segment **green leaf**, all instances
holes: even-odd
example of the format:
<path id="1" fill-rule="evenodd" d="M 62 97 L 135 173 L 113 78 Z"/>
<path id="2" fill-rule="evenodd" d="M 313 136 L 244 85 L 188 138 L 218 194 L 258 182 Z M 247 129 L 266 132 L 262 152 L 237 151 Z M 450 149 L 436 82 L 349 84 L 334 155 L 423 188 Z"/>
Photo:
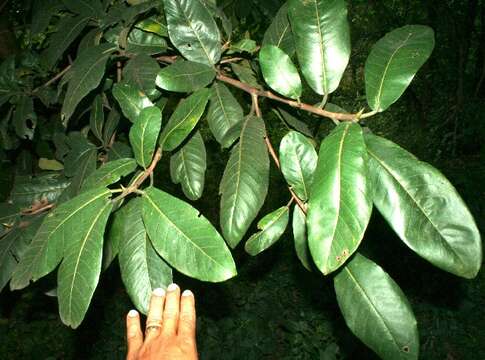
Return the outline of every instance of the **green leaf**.
<path id="1" fill-rule="evenodd" d="M 13 188 L 10 194 L 10 199 L 17 208 L 25 208 L 30 206 L 36 202 L 45 201 L 51 203 L 55 203 L 63 190 L 69 185 L 70 181 L 57 173 L 49 173 L 34 177 L 28 176 L 16 176 Z"/>
<path id="2" fill-rule="evenodd" d="M 123 70 L 123 81 L 128 84 L 140 90 L 149 96 L 157 92 L 155 85 L 155 80 L 160 70 L 160 67 L 155 59 L 147 55 L 140 54 L 129 60 Z"/>
<path id="3" fill-rule="evenodd" d="M 260 231 L 249 238 L 245 244 L 245 251 L 252 256 L 255 256 L 268 248 L 278 240 L 284 232 L 287 226 L 289 218 L 289 209 L 286 205 L 266 215 L 258 222 L 257 226 Z"/>
<path id="4" fill-rule="evenodd" d="M 103 141 L 103 137 L 104 115 L 103 102 L 102 95 L 97 95 L 94 100 L 91 108 L 90 117 L 90 128 L 95 137 L 102 141 Z"/>
<path id="5" fill-rule="evenodd" d="M 130 53 L 137 54 L 155 55 L 156 54 L 163 53 L 167 48 L 167 44 L 165 39 L 153 33 L 148 32 L 135 28 L 133 28 L 128 36 L 127 41 L 126 51 Z"/>
<path id="6" fill-rule="evenodd" d="M 20 217 L 21 213 L 19 206 L 6 202 L 4 203 L 0 203 L 0 238 L 8 231 L 13 227 Z"/>
<path id="7" fill-rule="evenodd" d="M 137 165 L 135 159 L 126 158 L 124 159 L 120 159 L 108 162 L 109 163 L 104 164 L 95 171 L 88 176 L 84 182 L 82 188 L 83 191 L 89 190 L 98 187 L 102 187 L 110 185 L 115 183 L 119 181 L 123 177 L 128 175 L 135 171 Z"/>
<path id="8" fill-rule="evenodd" d="M 312 143 L 305 136 L 298 132 L 294 131 L 289 131 L 283 138 L 280 143 L 279 154 L 281 166 L 281 170 L 286 180 L 298 197 L 304 201 L 308 201 L 310 188 L 313 181 L 313 176 L 317 164 L 318 156 Z"/>
<path id="9" fill-rule="evenodd" d="M 482 262 L 482 244 L 479 231 L 470 212 L 452 184 L 434 167 L 417 159 L 411 154 L 390 141 L 367 133 L 365 138 L 369 155 L 369 172 L 374 189 L 374 202 L 379 211 L 406 245 L 418 254 L 439 268 L 465 278 L 474 278 L 479 270 Z"/>
<path id="10" fill-rule="evenodd" d="M 230 91 L 222 82 L 216 82 L 212 85 L 211 90 L 210 101 L 207 116 L 209 127 L 216 140 L 224 147 L 230 147 L 239 136 L 239 133 L 233 132 L 232 136 L 227 137 L 231 128 L 243 122 L 243 112 L 242 108 Z"/>
<path id="11" fill-rule="evenodd" d="M 133 155 L 131 147 L 124 143 L 120 142 L 114 142 L 114 144 L 109 148 L 108 153 L 108 158 L 110 161 L 118 159 L 127 158 L 133 157 L 135 155 Z"/>
<path id="12" fill-rule="evenodd" d="M 59 11 L 62 7 L 61 1 L 57 0 L 45 0 L 40 2 L 38 1 L 33 2 L 32 15 L 31 32 L 35 35 L 39 34 L 45 31 L 45 30 L 49 24 L 51 19 L 57 11 Z"/>
<path id="13" fill-rule="evenodd" d="M 195 209 L 188 204 L 156 188 L 151 187 L 144 191 L 143 200 L 143 219 L 146 229 L 155 249 L 167 262 L 183 274 L 205 281 L 218 282 L 226 280 L 236 275 L 236 268 L 230 252 L 223 239 L 210 222 Z"/>
<path id="14" fill-rule="evenodd" d="M 105 15 L 104 9 L 100 1 L 98 0 L 63 0 L 64 5 L 71 11 L 77 14 L 93 18 L 100 18 Z"/>
<path id="15" fill-rule="evenodd" d="M 145 168 L 149 166 L 152 160 L 158 136 L 160 132 L 162 120 L 162 115 L 160 109 L 155 106 L 145 108 L 141 112 L 130 130 L 129 135 L 130 142 L 138 164 Z"/>
<path id="16" fill-rule="evenodd" d="M 214 80 L 216 73 L 214 69 L 204 64 L 190 61 L 182 61 L 178 61 L 162 69 L 158 74 L 156 80 L 156 85 L 161 88 L 169 91 L 180 92 L 191 92 L 207 86 Z"/>
<path id="17" fill-rule="evenodd" d="M 84 29 L 89 21 L 89 17 L 84 16 L 68 17 L 66 16 L 60 20 L 57 26 L 57 32 L 51 37 L 49 47 L 44 51 L 43 58 L 45 64 L 49 69 L 53 68 L 69 46 L 81 33 Z"/>
<path id="18" fill-rule="evenodd" d="M 298 119 L 294 116 L 283 109 L 278 107 L 277 110 L 273 110 L 278 117 L 286 126 L 286 127 L 294 129 L 306 136 L 313 139 L 313 133 L 308 126 L 304 121 Z"/>
<path id="19" fill-rule="evenodd" d="M 244 38 L 234 43 L 231 43 L 230 46 L 229 50 L 226 54 L 240 53 L 244 52 L 253 53 L 257 51 L 258 49 L 257 43 L 254 40 L 250 39 Z"/>
<path id="20" fill-rule="evenodd" d="M 88 49 L 77 57 L 70 70 L 71 74 L 61 113 L 64 124 L 67 124 L 67 122 L 72 115 L 76 107 L 83 98 L 92 90 L 98 86 L 104 74 L 106 64 L 111 54 L 117 48 L 111 44 L 103 44 L 98 46 L 94 46 Z"/>
<path id="21" fill-rule="evenodd" d="M 332 272 L 344 264 L 348 257 L 356 251 L 362 239 L 372 211 L 372 199 L 367 177 L 367 171 L 366 167 L 367 155 L 361 127 L 354 123 L 341 123 L 322 141 L 317 164 L 310 193 L 307 217 L 308 237 L 309 245 L 313 260 L 319 269 L 326 275 Z"/>
<path id="22" fill-rule="evenodd" d="M 294 37 L 297 55 L 303 75 L 307 82 L 314 91 L 321 95 L 331 93 L 336 90 L 349 60 L 350 54 L 350 44 L 349 25 L 347 19 L 347 9 L 345 0 L 289 0 L 288 13 Z"/>
<path id="23" fill-rule="evenodd" d="M 91 202 L 84 207 L 82 217 L 80 215 L 64 225 L 66 234 L 76 234 L 75 238 L 71 237 L 69 242 L 64 242 L 64 258 L 58 270 L 58 291 L 59 311 L 62 322 L 67 325 L 76 328 L 80 325 L 86 313 L 95 289 L 99 280 L 99 276 L 101 271 L 103 244 L 104 230 L 113 205 L 108 197 L 101 197 Z"/>
<path id="24" fill-rule="evenodd" d="M 295 251 L 299 260 L 305 268 L 309 271 L 312 269 L 311 264 L 311 256 L 308 243 L 306 223 L 306 216 L 297 204 L 294 207 L 292 219 L 292 225 L 294 240 Z"/>
<path id="25" fill-rule="evenodd" d="M 231 69 L 236 75 L 240 81 L 258 89 L 262 89 L 261 85 L 260 85 L 256 76 L 248 60 L 242 60 L 239 64 L 231 63 Z"/>
<path id="26" fill-rule="evenodd" d="M 16 133 L 20 138 L 25 139 L 32 140 L 34 136 L 34 132 L 37 124 L 37 116 L 34 110 L 33 103 L 33 98 L 29 96 L 22 95 L 19 100 L 16 104 L 15 109 L 13 116 L 13 122 Z"/>
<path id="27" fill-rule="evenodd" d="M 196 200 L 200 198 L 204 189 L 205 173 L 207 165 L 206 160 L 206 151 L 203 139 L 199 132 L 197 131 L 192 138 L 175 153 L 172 156 L 170 160 L 170 172 L 172 180 L 175 184 L 181 183 L 185 196 L 191 200 Z"/>
<path id="28" fill-rule="evenodd" d="M 65 169 L 64 168 L 63 164 L 58 161 L 54 159 L 49 159 L 40 157 L 38 162 L 38 166 L 41 170 L 45 170 L 58 171 Z"/>
<path id="29" fill-rule="evenodd" d="M 135 198 L 122 208 L 115 214 L 110 236 L 119 238 L 120 247 L 119 252 L 119 263 L 123 282 L 131 299 L 135 305 L 143 314 L 147 314 L 152 290 L 156 288 L 166 288 L 172 281 L 172 270 L 155 251 L 146 231 L 142 218 L 142 199 Z"/>
<path id="30" fill-rule="evenodd" d="M 360 254 L 356 254 L 341 271 L 334 277 L 334 284 L 338 303 L 347 324 L 353 333 L 384 360 L 411 359 L 418 359 L 419 351 L 419 339 L 416 321 L 410 305 L 402 291 L 386 272 L 376 264 Z"/>
<path id="31" fill-rule="evenodd" d="M 421 25 L 408 25 L 389 32 L 374 45 L 367 59 L 365 66 L 365 72 L 366 94 L 368 103 L 372 110 L 379 112 L 383 111 L 399 99 L 423 64 L 427 61 L 434 47 L 434 32 L 430 27 Z"/>
<path id="32" fill-rule="evenodd" d="M 263 46 L 268 45 L 273 45 L 278 47 L 286 53 L 290 57 L 295 53 L 295 47 L 294 40 L 290 25 L 288 18 L 288 2 L 285 2 L 278 11 L 270 25 L 265 32 L 262 44 Z"/>
<path id="33" fill-rule="evenodd" d="M 182 55 L 188 60 L 205 64 L 211 66 L 217 63 L 220 58 L 222 49 L 221 44 L 221 36 L 218 28 L 212 16 L 208 10 L 200 0 L 163 0 L 163 1 L 170 39 L 173 44 Z"/>
<path id="34" fill-rule="evenodd" d="M 120 118 L 120 115 L 118 111 L 114 108 L 112 108 L 108 115 L 103 131 L 103 143 L 105 147 L 109 147 L 110 144 L 118 126 Z M 121 157 L 132 157 L 125 154 L 126 155 Z"/>
<path id="35" fill-rule="evenodd" d="M 163 37 L 168 37 L 168 31 L 167 26 L 163 17 L 164 16 L 152 16 L 136 23 L 135 27 L 144 31 L 153 33 Z"/>
<path id="36" fill-rule="evenodd" d="M 131 122 L 135 122 L 138 118 L 142 109 L 149 107 L 153 107 L 153 103 L 149 100 L 147 96 L 139 90 L 131 85 L 124 83 L 118 83 L 113 86 L 113 94 L 120 106 L 125 117 L 129 119 Z"/>
<path id="37" fill-rule="evenodd" d="M 267 84 L 273 89 L 282 95 L 294 99 L 299 99 L 302 93 L 302 86 L 299 74 L 297 69 L 289 57 L 284 51 L 273 45 L 266 45 L 260 50 L 259 55 L 260 65 L 263 76 Z"/>
<path id="38" fill-rule="evenodd" d="M 221 195 L 220 223 L 224 237 L 233 249 L 240 241 L 257 215 L 263 204 L 267 194 L 269 177 L 269 161 L 268 152 L 264 140 L 266 133 L 263 119 L 253 116 L 247 116 L 243 123 L 239 142 L 233 147 L 222 178 L 219 191 Z"/>
<path id="39" fill-rule="evenodd" d="M 15 271 L 10 285 L 11 289 L 21 289 L 29 285 L 30 280 L 36 281 L 54 270 L 60 262 L 65 254 L 64 251 L 64 238 L 69 239 L 69 243 L 77 243 L 80 239 L 81 234 L 78 232 L 92 215 L 92 209 L 97 207 L 100 203 L 105 204 L 110 195 L 110 190 L 103 188 L 98 188 L 88 192 L 85 192 L 74 198 L 61 204 L 46 216 Z M 71 236 L 76 233 L 75 237 Z"/>
<path id="40" fill-rule="evenodd" d="M 160 136 L 160 143 L 165 151 L 171 151 L 181 144 L 194 128 L 203 114 L 210 95 L 210 90 L 205 88 L 197 91 L 193 94 L 185 99 L 181 100 L 162 132 Z"/>
<path id="41" fill-rule="evenodd" d="M 83 159 L 89 151 L 96 151 L 96 147 L 90 142 L 80 133 L 70 133 L 68 138 L 67 143 L 70 149 L 64 161 L 65 165 L 65 175 L 69 177 L 73 176 L 77 173 L 79 169 L 79 165 Z"/>

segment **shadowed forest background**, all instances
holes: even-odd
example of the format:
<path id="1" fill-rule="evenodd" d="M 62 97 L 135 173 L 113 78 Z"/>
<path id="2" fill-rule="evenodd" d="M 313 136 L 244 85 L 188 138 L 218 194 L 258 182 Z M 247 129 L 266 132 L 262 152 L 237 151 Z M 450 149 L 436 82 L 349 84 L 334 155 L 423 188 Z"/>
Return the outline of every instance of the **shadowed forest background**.
<path id="1" fill-rule="evenodd" d="M 386 0 L 382 1 L 349 1 L 349 19 L 351 24 L 352 56 L 339 91 L 332 96 L 332 102 L 346 108 L 358 108 L 365 103 L 363 65 L 371 46 L 389 30 L 408 24 L 425 24 L 435 29 L 436 45 L 431 57 L 401 99 L 386 112 L 365 121 L 375 133 L 383 135 L 440 169 L 455 186 L 471 210 L 482 233 L 485 225 L 485 149 L 483 145 L 485 128 L 485 3 L 479 0 L 459 1 L 449 0 L 439 1 Z M 294 252 L 291 233 L 287 230 L 282 239 L 270 249 L 253 259 L 240 246 L 233 252 L 239 276 L 220 284 L 201 283 L 176 273 L 175 282 L 195 292 L 198 315 L 198 347 L 201 359 L 378 359 L 346 327 L 336 303 L 331 277 L 325 278 L 316 272 L 310 273 L 300 265 Z M 397 282 L 410 300 L 418 321 L 422 359 L 451 360 L 485 359 L 485 275 L 482 269 L 475 280 L 464 280 L 440 270 L 414 255 L 399 240 L 378 213 L 374 212 L 366 237 L 362 245 L 363 253 L 376 260 Z M 55 285 L 55 276 L 50 276 L 22 291 L 3 290 L 0 297 L 0 358 L 6 359 L 123 359 L 125 354 L 124 317 L 132 305 L 123 287 L 117 266 L 112 265 L 102 277 L 86 319 L 76 331 L 64 326 L 59 319 L 56 298 L 45 295 Z M 0 58 L 27 50 L 28 43 L 22 26 L 30 21 L 30 2 L 0 0 Z M 208 168 L 204 196 L 195 204 L 210 221 L 217 224 L 219 198 L 215 198 L 227 155 L 221 158 L 216 141 L 208 142 Z M 238 15 L 252 38 L 259 43 L 267 26 L 282 2 L 275 0 L 248 0 L 241 3 Z M 284 181 L 272 163 L 270 192 L 262 213 L 288 201 Z M 0 169 L 0 201 L 4 200 L 11 188 L 14 153 L 2 154 Z M 268 113 L 266 124 L 275 142 L 280 140 L 287 130 L 277 118 Z M 327 124 L 301 112 L 300 117 L 322 137 L 331 129 Z M 175 194 L 182 193 L 167 177 L 168 169 L 161 168 L 154 179 Z"/>

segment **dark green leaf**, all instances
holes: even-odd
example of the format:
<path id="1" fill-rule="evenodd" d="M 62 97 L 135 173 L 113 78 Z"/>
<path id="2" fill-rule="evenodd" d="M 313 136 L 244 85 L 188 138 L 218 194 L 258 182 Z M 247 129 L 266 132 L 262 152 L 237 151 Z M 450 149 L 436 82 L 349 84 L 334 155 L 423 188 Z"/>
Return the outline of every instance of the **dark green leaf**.
<path id="1" fill-rule="evenodd" d="M 163 0 L 170 39 L 173 44 L 186 59 L 211 66 L 215 64 L 219 61 L 221 54 L 221 38 L 219 30 L 212 16 L 206 7 L 202 4 L 200 0 Z"/>
<path id="2" fill-rule="evenodd" d="M 286 205 L 266 215 L 258 222 L 257 226 L 260 231 L 249 238 L 245 244 L 245 250 L 249 255 L 255 256 L 268 248 L 278 240 L 284 232 L 287 226 L 289 218 L 289 209 Z"/>
<path id="3" fill-rule="evenodd" d="M 191 200 L 196 200 L 200 198 L 204 189 L 205 173 L 207 165 L 206 162 L 206 151 L 203 139 L 199 132 L 196 132 L 192 138 L 175 153 L 172 156 L 170 160 L 170 172 L 172 180 L 175 184 L 181 183 L 185 196 Z"/>
<path id="4" fill-rule="evenodd" d="M 97 18 L 101 18 L 105 13 L 102 5 L 99 0 L 63 0 L 64 5 L 71 11 L 78 14 L 88 17 Z"/>
<path id="5" fill-rule="evenodd" d="M 120 159 L 108 162 L 89 175 L 84 182 L 82 188 L 83 191 L 89 190 L 98 187 L 102 187 L 110 185 L 118 182 L 121 178 L 134 172 L 137 166 L 135 159 L 126 158 L 124 159 Z"/>
<path id="6" fill-rule="evenodd" d="M 419 337 L 415 318 L 409 303 L 398 285 L 378 265 L 361 255 L 357 253 L 334 278 L 334 284 L 338 303 L 347 324 L 353 333 L 384 360 L 405 360 L 418 359 L 419 349 Z"/>
<path id="7" fill-rule="evenodd" d="M 369 157 L 369 172 L 374 186 L 374 202 L 379 211 L 398 235 L 412 250 L 438 267 L 459 276 L 470 278 L 474 278 L 482 265 L 482 244 L 479 232 L 470 212 L 452 184 L 436 169 L 428 164 L 417 160 L 414 156 L 390 141 L 371 134 L 366 134 L 366 140 Z"/>
<path id="8" fill-rule="evenodd" d="M 71 133 L 67 139 L 67 143 L 70 148 L 68 154 L 65 159 L 65 169 L 64 171 L 66 176 L 71 177 L 75 175 L 79 170 L 79 166 L 83 161 L 87 156 L 88 158 L 90 152 L 96 152 L 96 147 L 83 136 L 79 133 Z"/>
<path id="9" fill-rule="evenodd" d="M 101 141 L 103 140 L 103 136 L 104 116 L 103 102 L 102 95 L 97 95 L 94 100 L 92 106 L 90 116 L 90 128 L 94 135 Z"/>
<path id="10" fill-rule="evenodd" d="M 140 114 L 141 110 L 147 107 L 153 107 L 153 103 L 150 101 L 146 95 L 136 88 L 128 84 L 124 83 L 118 83 L 113 86 L 113 94 L 120 106 L 125 117 L 129 119 L 131 122 L 135 122 L 138 118 Z"/>
<path id="11" fill-rule="evenodd" d="M 350 44 L 349 25 L 347 19 L 347 9 L 345 0 L 289 0 L 288 13 L 294 37 L 297 55 L 304 77 L 312 89 L 319 94 L 328 94 L 336 90 L 349 60 L 350 52 Z"/>
<path id="12" fill-rule="evenodd" d="M 155 249 L 167 262 L 183 274 L 205 281 L 217 282 L 226 280 L 236 275 L 236 268 L 230 252 L 220 235 L 209 221 L 194 208 L 188 204 L 158 189 L 152 187 L 145 190 L 143 197 L 143 219 L 146 229 Z"/>
<path id="13" fill-rule="evenodd" d="M 0 238 L 8 231 L 13 227 L 20 217 L 21 212 L 19 207 L 10 203 L 6 202 L 4 203 L 0 203 Z"/>
<path id="14" fill-rule="evenodd" d="M 408 25 L 403 27 L 396 29 L 387 34 L 374 45 L 365 64 L 365 72 L 366 94 L 369 106 L 375 111 L 380 112 L 385 110 L 399 98 L 406 89 L 418 71 L 430 56 L 434 46 L 434 32 L 430 27 L 421 25 Z"/>
<path id="15" fill-rule="evenodd" d="M 108 153 L 108 158 L 110 161 L 118 159 L 127 158 L 133 157 L 134 156 L 132 152 L 131 147 L 124 143 L 120 142 L 114 142 L 114 144 L 109 148 Z"/>
<path id="16" fill-rule="evenodd" d="M 343 265 L 350 255 L 355 252 L 362 239 L 372 211 L 372 198 L 366 170 L 367 155 L 361 127 L 354 123 L 347 122 L 339 125 L 323 140 L 320 148 L 317 167 L 315 172 L 309 200 L 307 221 L 309 246 L 314 261 L 318 268 L 326 275 Z"/>
<path id="17" fill-rule="evenodd" d="M 109 144 L 111 144 L 113 137 L 114 136 L 119 123 L 120 118 L 120 114 L 114 108 L 109 112 L 103 131 L 103 140 L 104 146 L 109 146 Z M 127 156 L 121 156 L 124 157 L 133 157 L 126 154 L 125 155 Z"/>
<path id="18" fill-rule="evenodd" d="M 142 199 L 135 198 L 116 212 L 110 234 L 110 237 L 119 239 L 120 246 L 119 251 L 119 261 L 122 278 L 131 299 L 135 305 L 142 313 L 147 314 L 150 299 L 153 289 L 158 288 L 166 288 L 172 281 L 172 270 L 160 257 L 156 252 L 151 242 L 148 237 L 142 218 Z"/>
<path id="19" fill-rule="evenodd" d="M 181 100 L 162 132 L 160 136 L 160 143 L 165 151 L 169 151 L 173 150 L 182 143 L 194 128 L 203 114 L 210 95 L 210 91 L 204 88 L 197 91 L 186 99 Z"/>
<path id="20" fill-rule="evenodd" d="M 302 85 L 298 71 L 289 57 L 284 51 L 273 45 L 266 45 L 260 50 L 259 55 L 260 65 L 263 76 L 267 84 L 273 89 L 284 96 L 294 99 L 299 99 L 302 92 Z"/>
<path id="21" fill-rule="evenodd" d="M 257 51 L 258 49 L 257 43 L 254 40 L 245 38 L 230 44 L 230 46 L 229 50 L 227 54 L 239 53 L 244 52 L 253 53 Z"/>
<path id="22" fill-rule="evenodd" d="M 127 41 L 127 45 L 126 50 L 131 53 L 137 54 L 141 54 L 152 55 L 162 53 L 167 49 L 167 44 L 164 38 L 152 33 L 143 31 L 136 28 L 133 28 L 130 32 Z"/>
<path id="23" fill-rule="evenodd" d="M 302 264 L 307 270 L 311 271 L 311 256 L 308 243 L 307 235 L 306 220 L 306 216 L 297 204 L 294 208 L 292 220 L 292 224 L 294 240 L 295 251 L 299 260 Z"/>
<path id="24" fill-rule="evenodd" d="M 232 148 L 230 157 L 226 166 L 220 186 L 221 201 L 220 222 L 224 237 L 233 249 L 240 241 L 257 215 L 263 204 L 268 191 L 269 163 L 268 152 L 264 141 L 265 133 L 264 123 L 262 119 L 254 116 L 247 116 L 243 123 L 239 142 Z"/>
<path id="25" fill-rule="evenodd" d="M 278 110 L 274 110 L 276 114 L 280 119 L 288 128 L 292 128 L 298 131 L 304 135 L 310 138 L 313 138 L 313 133 L 310 129 L 306 123 L 301 120 L 298 119 L 288 112 L 281 108 L 277 108 Z"/>
<path id="26" fill-rule="evenodd" d="M 57 266 L 65 254 L 64 251 L 64 239 L 69 239 L 69 243 L 78 243 L 81 239 L 81 235 L 78 231 L 92 215 L 93 206 L 97 208 L 100 203 L 105 204 L 110 195 L 110 191 L 103 188 L 99 188 L 84 193 L 58 206 L 51 212 L 45 218 L 22 259 L 15 271 L 10 285 L 12 289 L 21 289 L 27 286 L 31 279 L 35 281 L 53 271 Z M 76 233 L 75 237 L 71 236 Z"/>
<path id="27" fill-rule="evenodd" d="M 160 132 L 162 120 L 160 108 L 153 106 L 143 109 L 130 130 L 129 137 L 135 157 L 138 163 L 145 168 L 149 166 L 152 160 L 158 136 Z"/>
<path id="28" fill-rule="evenodd" d="M 298 132 L 294 131 L 289 131 L 283 138 L 280 143 L 279 154 L 281 166 L 281 170 L 286 180 L 298 197 L 304 201 L 308 201 L 310 188 L 313 181 L 313 175 L 317 164 L 318 156 L 312 143 L 305 136 Z"/>
<path id="29" fill-rule="evenodd" d="M 20 138 L 25 139 L 32 140 L 34 136 L 34 132 L 37 124 L 37 116 L 34 110 L 33 103 L 33 98 L 29 96 L 23 95 L 16 104 L 15 109 L 13 116 L 13 122 L 16 133 Z"/>
<path id="30" fill-rule="evenodd" d="M 136 23 L 135 27 L 140 29 L 144 31 L 153 33 L 163 37 L 168 37 L 168 31 L 167 26 L 163 17 L 164 16 L 152 16 Z"/>
<path id="31" fill-rule="evenodd" d="M 278 47 L 286 53 L 290 57 L 294 54 L 295 50 L 295 46 L 293 36 L 288 18 L 288 2 L 285 2 L 281 7 L 275 16 L 272 22 L 266 31 L 264 35 L 263 41 L 262 45 L 273 45 Z"/>
<path id="32" fill-rule="evenodd" d="M 52 17 L 55 13 L 61 9 L 62 5 L 60 0 L 46 0 L 42 1 L 33 1 L 32 17 L 31 30 L 33 34 L 37 34 L 42 33 L 46 29 L 49 24 Z"/>
<path id="33" fill-rule="evenodd" d="M 13 189 L 12 190 L 10 196 L 11 201 L 19 208 L 26 208 L 37 202 L 46 201 L 50 203 L 55 203 L 64 189 L 69 185 L 70 181 L 61 175 L 53 173 L 33 177 L 29 176 L 16 176 Z"/>
<path id="34" fill-rule="evenodd" d="M 98 46 L 94 46 L 88 49 L 77 57 L 70 70 L 71 74 L 61 113 L 65 125 L 73 113 L 76 107 L 83 98 L 92 90 L 98 86 L 104 74 L 106 64 L 111 54 L 117 48 L 110 44 L 103 44 Z"/>
<path id="35" fill-rule="evenodd" d="M 85 315 L 98 282 L 101 270 L 104 230 L 113 205 L 107 196 L 92 201 L 84 207 L 82 216 L 78 216 L 64 225 L 66 234 L 75 234 L 75 237 L 71 237 L 69 242 L 64 242 L 64 257 L 58 271 L 58 296 L 60 317 L 63 323 L 74 328 L 79 326 Z"/>
<path id="36" fill-rule="evenodd" d="M 160 68 L 156 60 L 147 55 L 140 54 L 129 60 L 123 70 L 123 81 L 131 85 L 140 90 L 149 96 L 156 92 L 155 80 L 160 70 Z"/>
<path id="37" fill-rule="evenodd" d="M 241 124 L 243 120 L 243 111 L 239 103 L 229 90 L 223 83 L 215 82 L 211 88 L 210 102 L 207 115 L 208 124 L 216 140 L 224 147 L 230 147 L 239 136 L 239 132 L 233 132 L 231 136 L 225 136 L 229 134 L 229 130 L 238 124 Z"/>
<path id="38" fill-rule="evenodd" d="M 45 50 L 43 59 L 48 69 L 53 68 L 69 46 L 81 33 L 86 26 L 89 20 L 89 17 L 83 16 L 77 16 L 75 17 L 65 17 L 61 19 L 57 26 L 57 31 L 50 39 L 50 46 Z"/>
<path id="39" fill-rule="evenodd" d="M 178 61 L 162 69 L 158 74 L 156 80 L 156 85 L 161 88 L 169 91 L 182 92 L 191 92 L 204 87 L 211 83 L 215 77 L 216 73 L 214 69 L 204 64 L 190 61 L 185 61 Z"/>
<path id="40" fill-rule="evenodd" d="M 262 89 L 250 64 L 248 60 L 242 60 L 239 64 L 231 63 L 231 68 L 236 75 L 240 81 L 258 89 Z"/>

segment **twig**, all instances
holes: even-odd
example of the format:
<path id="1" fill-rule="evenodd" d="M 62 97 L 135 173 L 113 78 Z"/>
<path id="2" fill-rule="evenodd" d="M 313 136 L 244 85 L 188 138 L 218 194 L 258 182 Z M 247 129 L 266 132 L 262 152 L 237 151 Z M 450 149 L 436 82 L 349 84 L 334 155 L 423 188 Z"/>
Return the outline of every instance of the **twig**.
<path id="1" fill-rule="evenodd" d="M 223 59 L 218 63 L 223 64 L 229 63 L 236 62 L 243 60 L 245 59 L 241 57 L 232 57 L 234 58 L 229 58 Z"/>
<path id="2" fill-rule="evenodd" d="M 34 93 L 40 90 L 41 88 L 46 87 L 50 85 L 59 79 L 70 69 L 72 65 L 69 65 L 62 70 L 62 71 L 57 74 L 52 78 L 48 81 L 42 85 L 41 85 L 33 90 L 32 93 Z"/>

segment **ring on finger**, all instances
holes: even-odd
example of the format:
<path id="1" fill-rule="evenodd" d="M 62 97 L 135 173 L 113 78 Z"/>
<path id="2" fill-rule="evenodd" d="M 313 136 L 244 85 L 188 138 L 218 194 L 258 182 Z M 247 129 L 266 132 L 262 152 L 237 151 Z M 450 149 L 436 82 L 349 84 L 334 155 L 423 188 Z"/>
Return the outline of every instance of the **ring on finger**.
<path id="1" fill-rule="evenodd" d="M 151 331 L 157 330 L 157 331 L 161 329 L 161 326 L 162 328 L 161 322 L 157 321 L 153 321 L 149 323 L 147 323 L 145 331 L 147 333 Z"/>

